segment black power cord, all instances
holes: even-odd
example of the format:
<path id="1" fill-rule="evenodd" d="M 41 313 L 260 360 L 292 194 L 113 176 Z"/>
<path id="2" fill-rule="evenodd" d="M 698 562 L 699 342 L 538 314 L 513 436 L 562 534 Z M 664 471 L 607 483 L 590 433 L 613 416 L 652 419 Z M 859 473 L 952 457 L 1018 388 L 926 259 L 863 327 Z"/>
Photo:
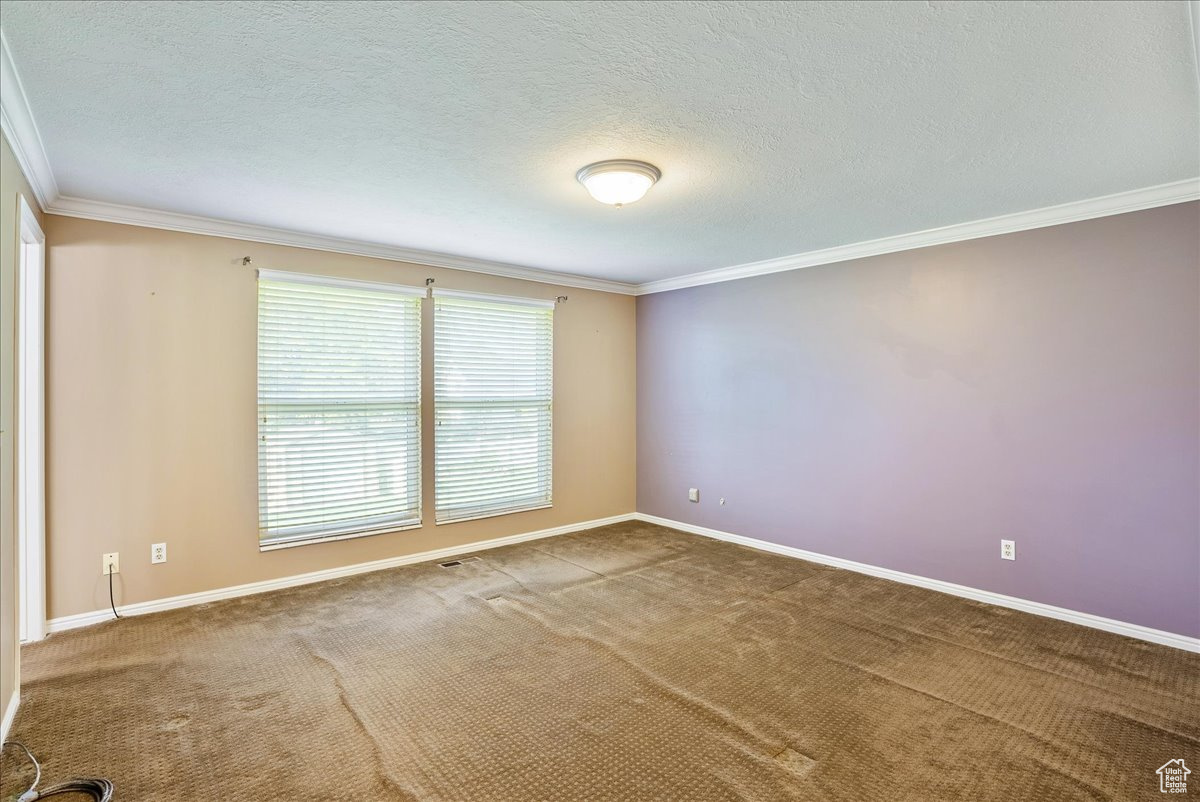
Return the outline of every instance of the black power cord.
<path id="1" fill-rule="evenodd" d="M 110 562 L 109 567 L 108 576 L 109 584 L 110 606 L 116 619 L 121 619 L 122 617 L 116 610 L 113 592 L 113 574 L 112 565 Z"/>
<path id="2" fill-rule="evenodd" d="M 30 750 L 23 743 L 16 741 L 5 741 L 0 747 L 15 746 L 22 750 L 35 767 L 35 778 L 29 788 L 17 798 L 17 802 L 29 802 L 63 794 L 86 794 L 95 802 L 110 802 L 115 787 L 111 781 L 101 778 L 73 778 L 39 791 L 37 786 L 41 778 L 41 766 Z"/>

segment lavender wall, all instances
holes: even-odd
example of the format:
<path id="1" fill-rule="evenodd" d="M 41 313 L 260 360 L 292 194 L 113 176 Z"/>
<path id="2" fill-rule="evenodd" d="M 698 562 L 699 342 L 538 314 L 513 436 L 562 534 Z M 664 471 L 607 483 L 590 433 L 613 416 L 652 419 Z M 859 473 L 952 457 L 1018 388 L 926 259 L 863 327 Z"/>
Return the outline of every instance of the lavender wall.
<path id="1" fill-rule="evenodd" d="M 640 297 L 638 301 L 638 509 L 642 512 L 1191 636 L 1200 636 L 1200 207 L 1189 203 L 1090 221 Z M 1016 539 L 1017 561 L 999 559 L 1000 539 Z M 701 504 L 687 502 L 687 487 L 701 488 Z"/>

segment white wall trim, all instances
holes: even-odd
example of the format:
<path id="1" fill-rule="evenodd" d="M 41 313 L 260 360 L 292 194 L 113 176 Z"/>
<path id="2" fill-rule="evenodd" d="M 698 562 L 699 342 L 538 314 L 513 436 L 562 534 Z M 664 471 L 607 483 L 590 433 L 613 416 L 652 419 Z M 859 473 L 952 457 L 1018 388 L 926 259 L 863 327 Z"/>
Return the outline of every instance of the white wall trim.
<path id="1" fill-rule="evenodd" d="M 1028 600 L 857 562 L 687 523 L 636 512 L 634 519 L 741 545 L 760 550 L 831 566 L 1020 611 L 1051 618 L 1188 651 L 1200 653 L 1200 639 L 1177 634 Z"/>
<path id="2" fill-rule="evenodd" d="M 7 705 L 4 710 L 3 718 L 0 721 L 0 742 L 6 740 L 15 717 L 20 701 L 19 688 L 14 688 Z"/>
<path id="3" fill-rule="evenodd" d="M 637 293 L 635 284 L 558 272 L 495 261 L 328 236 L 72 197 L 61 195 L 42 139 L 10 51 L 4 32 L 0 28 L 0 126 L 43 211 L 60 215 L 154 228 L 377 258 L 434 267 L 453 269 L 568 287 L 631 295 Z"/>
<path id="4" fill-rule="evenodd" d="M 4 36 L 0 30 L 1 114 L 4 133 L 45 212 L 87 219 L 355 255 L 627 295 L 643 295 L 720 282 L 1068 223 L 1200 199 L 1200 177 L 1032 210 L 710 270 L 638 284 L 563 273 L 490 260 L 361 241 L 60 195 L 53 172 Z"/>
<path id="5" fill-rule="evenodd" d="M 46 593 L 45 490 L 45 236 L 25 198 L 19 196 L 20 238 L 17 290 L 17 444 L 17 526 L 19 625 L 19 638 L 22 642 L 40 640 L 45 634 Z"/>
<path id="6" fill-rule="evenodd" d="M 555 285 L 629 295 L 636 294 L 636 285 L 621 282 L 550 271 L 494 261 L 327 236 L 164 211 L 64 196 L 59 196 L 48 205 L 45 211 L 65 216 L 256 242 L 377 258 L 431 267 L 453 269 Z"/>
<path id="7" fill-rule="evenodd" d="M 1152 208 L 1200 199 L 1200 177 L 1181 181 L 1038 209 L 824 249 L 644 283 L 637 286 L 637 295 L 643 295 L 840 262 L 937 245 L 1012 233 Z"/>
<path id="8" fill-rule="evenodd" d="M 12 148 L 17 161 L 29 182 L 39 204 L 43 210 L 58 196 L 59 192 L 46 152 L 2 29 L 0 29 L 0 127 Z"/>
<path id="9" fill-rule="evenodd" d="M 1200 199 L 1200 178 L 1196 178 L 1038 209 L 738 265 L 638 284 L 560 273 L 499 262 L 306 233 L 59 195 L 43 207 L 50 213 L 93 220 L 384 259 L 432 267 L 454 269 L 556 285 L 630 295 L 644 295 L 859 259 L 873 256 L 1029 230 L 1131 212 Z"/>
<path id="10" fill-rule="evenodd" d="M 483 541 L 236 586 L 126 605 L 120 608 L 121 615 L 138 615 L 197 605 L 411 564 L 445 559 L 465 554 L 632 520 L 655 524 L 752 548 L 860 573 L 1101 630 L 1200 654 L 1200 638 L 1194 638 L 1086 613 L 831 556 L 642 513 L 630 513 Z M 105 609 L 49 620 L 49 631 L 54 633 L 112 620 L 111 611 Z"/>
<path id="11" fill-rule="evenodd" d="M 635 513 L 630 513 L 476 542 L 285 577 L 120 606 L 118 611 L 124 616 L 140 615 L 208 603 L 407 565 L 417 563 L 441 560 L 461 555 L 628 521 L 635 520 Z M 111 610 L 104 609 L 52 619 L 48 623 L 49 632 L 54 633 L 104 622 L 113 618 Z"/>

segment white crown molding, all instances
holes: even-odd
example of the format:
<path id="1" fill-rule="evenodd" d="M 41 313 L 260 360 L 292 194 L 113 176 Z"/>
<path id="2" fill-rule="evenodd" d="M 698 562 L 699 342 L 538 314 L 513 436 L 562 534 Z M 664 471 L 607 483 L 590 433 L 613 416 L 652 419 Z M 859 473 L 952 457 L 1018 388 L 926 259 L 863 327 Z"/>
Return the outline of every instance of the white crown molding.
<path id="1" fill-rule="evenodd" d="M 45 209 L 50 213 L 80 218 L 189 233 L 377 258 L 432 267 L 453 269 L 555 285 L 631 295 L 636 293 L 636 285 L 621 282 L 550 271 L 506 263 L 301 232 L 92 200 L 60 196 Z"/>
<path id="2" fill-rule="evenodd" d="M 711 270 L 639 284 L 588 277 L 475 258 L 249 224 L 59 195 L 59 190 L 4 35 L 0 29 L 0 64 L 2 75 L 0 103 L 3 130 L 44 211 L 72 217 L 370 257 L 434 267 L 447 268 L 555 285 L 630 295 L 644 295 L 774 273 L 1085 220 L 1200 199 L 1200 177 L 1070 203 Z M 1189 2 L 1190 15 L 1196 15 L 1200 2 Z M 1193 20 L 1194 37 L 1199 34 Z"/>
<path id="3" fill-rule="evenodd" d="M 1069 223 L 1200 199 L 1200 178 L 1196 178 L 1038 209 L 840 246 L 638 284 L 634 284 L 541 270 L 512 264 L 326 236 L 104 202 L 61 196 L 44 206 L 47 212 L 73 217 L 369 257 L 627 295 L 644 295 L 847 261 L 862 258 Z"/>
<path id="4" fill-rule="evenodd" d="M 434 267 L 453 269 L 568 287 L 631 295 L 636 294 L 636 284 L 589 277 L 482 259 L 341 238 L 72 197 L 61 195 L 4 33 L 0 28 L 0 122 L 4 134 L 43 211 L 60 215 L 139 226 L 370 257 Z"/>
<path id="5" fill-rule="evenodd" d="M 637 289 L 638 296 L 829 264 L 902 251 L 1028 230 L 1119 214 L 1200 199 L 1200 177 L 1038 209 L 931 229 L 722 268 L 640 284 Z"/>
<path id="6" fill-rule="evenodd" d="M 1200 654 L 1200 638 L 1191 637 L 1020 598 L 978 589 L 831 556 L 639 512 L 634 515 L 634 519 L 748 547 L 924 588 L 985 603 L 1051 618 Z"/>
<path id="7" fill-rule="evenodd" d="M 0 29 L 0 128 L 8 141 L 21 168 L 29 182 L 39 204 L 44 211 L 58 195 L 59 191 L 47 155 L 2 29 Z"/>
<path id="8" fill-rule="evenodd" d="M 122 616 L 138 615 L 198 605 L 302 585 L 412 564 L 446 559 L 461 555 L 628 521 L 636 519 L 634 512 L 482 541 L 280 578 L 120 606 L 119 610 Z M 113 620 L 112 612 L 107 609 L 94 611 L 51 619 L 48 623 L 48 632 L 53 633 Z"/>

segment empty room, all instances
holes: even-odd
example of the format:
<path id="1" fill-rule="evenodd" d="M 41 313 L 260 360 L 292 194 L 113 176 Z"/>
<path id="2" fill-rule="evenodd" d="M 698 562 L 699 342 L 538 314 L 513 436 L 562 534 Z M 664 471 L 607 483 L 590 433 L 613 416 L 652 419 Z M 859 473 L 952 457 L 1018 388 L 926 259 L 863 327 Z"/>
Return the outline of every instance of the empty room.
<path id="1" fill-rule="evenodd" d="M 1200 2 L 376 2 L 0 0 L 0 802 L 580 801 L 1069 802 L 1200 798 Z"/>

